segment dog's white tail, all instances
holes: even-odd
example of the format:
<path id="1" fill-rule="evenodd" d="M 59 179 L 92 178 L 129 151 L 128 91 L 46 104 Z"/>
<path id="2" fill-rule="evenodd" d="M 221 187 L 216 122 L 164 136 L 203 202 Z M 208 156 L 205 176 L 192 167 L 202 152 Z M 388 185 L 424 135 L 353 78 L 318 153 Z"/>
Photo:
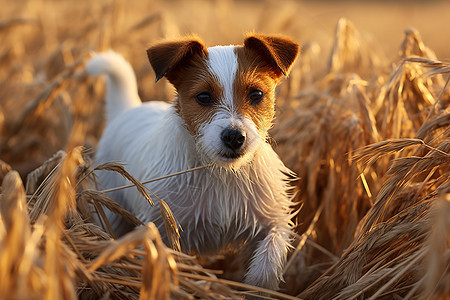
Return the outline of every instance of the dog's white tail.
<path id="1" fill-rule="evenodd" d="M 107 122 L 111 122 L 116 116 L 133 107 L 138 106 L 142 103 L 138 95 L 136 79 L 134 72 L 130 64 L 119 54 L 113 51 L 107 51 L 96 55 L 90 59 L 86 67 L 86 71 L 92 76 L 107 75 L 106 90 L 106 100 Z"/>

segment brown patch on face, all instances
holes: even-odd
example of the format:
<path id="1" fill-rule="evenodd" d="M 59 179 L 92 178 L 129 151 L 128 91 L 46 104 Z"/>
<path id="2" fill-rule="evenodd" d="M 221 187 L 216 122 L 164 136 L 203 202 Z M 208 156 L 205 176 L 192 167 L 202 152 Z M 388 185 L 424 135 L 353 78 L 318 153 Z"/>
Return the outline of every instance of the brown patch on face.
<path id="1" fill-rule="evenodd" d="M 252 120 L 260 133 L 265 133 L 270 128 L 275 112 L 275 89 L 281 79 L 282 75 L 258 55 L 256 51 L 242 47 L 236 47 L 236 51 L 238 62 L 238 68 L 234 84 L 234 106 L 238 113 Z M 250 98 L 250 93 L 255 90 L 259 90 L 263 92 L 263 99 L 258 103 L 251 103 Z"/>
<path id="2" fill-rule="evenodd" d="M 193 135 L 197 135 L 199 127 L 211 118 L 214 112 L 214 106 L 203 106 L 195 101 L 195 96 L 203 92 L 208 92 L 217 100 L 221 95 L 221 90 L 206 67 L 206 60 L 208 55 L 208 51 L 203 42 L 197 36 L 193 36 L 175 41 L 162 42 L 151 47 L 147 51 L 148 57 L 156 76 L 156 82 L 164 76 L 173 84 L 176 89 L 178 94 L 178 98 L 175 104 L 175 109 L 180 116 L 185 121 L 187 128 Z"/>
<path id="3" fill-rule="evenodd" d="M 185 122 L 188 130 L 192 135 L 196 136 L 201 125 L 209 122 L 215 112 L 216 105 L 203 106 L 194 99 L 199 93 L 208 92 L 215 100 L 217 104 L 222 94 L 222 89 L 214 78 L 212 74 L 208 71 L 206 59 L 202 57 L 198 56 L 191 59 L 182 65 L 180 65 L 172 75 L 171 81 L 177 90 L 178 98 L 175 104 L 176 111 Z"/>

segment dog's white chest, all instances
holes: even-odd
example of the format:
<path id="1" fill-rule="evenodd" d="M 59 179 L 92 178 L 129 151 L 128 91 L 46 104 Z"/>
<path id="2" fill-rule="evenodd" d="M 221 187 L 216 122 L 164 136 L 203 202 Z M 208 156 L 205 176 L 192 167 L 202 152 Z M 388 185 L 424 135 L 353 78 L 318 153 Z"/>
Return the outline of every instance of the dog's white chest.
<path id="1" fill-rule="evenodd" d="M 164 195 L 164 199 L 169 205 L 182 228 L 181 237 L 182 247 L 186 250 L 193 250 L 200 253 L 213 253 L 230 244 L 235 244 L 252 237 L 258 230 L 259 224 L 253 211 L 249 207 L 249 203 L 256 201 L 251 193 L 252 187 L 247 183 L 243 184 L 236 174 L 216 174 L 221 170 L 201 170 L 194 174 L 190 174 L 189 178 L 181 178 L 172 182 L 173 188 L 167 192 L 160 191 Z M 153 221 L 160 218 L 154 214 Z"/>

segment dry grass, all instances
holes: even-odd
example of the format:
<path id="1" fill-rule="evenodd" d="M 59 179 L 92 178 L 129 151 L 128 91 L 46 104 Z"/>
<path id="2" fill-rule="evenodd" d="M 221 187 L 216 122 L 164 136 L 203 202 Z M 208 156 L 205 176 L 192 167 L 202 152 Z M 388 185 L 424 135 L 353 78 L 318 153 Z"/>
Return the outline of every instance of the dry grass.
<path id="1" fill-rule="evenodd" d="M 239 283 L 242 266 L 237 257 L 198 259 L 176 251 L 179 247 L 176 220 L 167 205 L 161 206 L 167 230 L 172 233 L 171 249 L 163 244 L 155 225 L 142 223 L 114 202 L 105 192 L 97 189 L 92 173 L 95 168 L 120 173 L 152 203 L 153 193 L 149 191 L 119 164 L 91 165 L 92 154 L 103 127 L 103 85 L 85 76 L 83 66 L 91 50 L 113 48 L 123 53 L 136 69 L 142 99 L 170 99 L 174 90 L 166 83 L 155 85 L 145 55 L 146 44 L 161 38 L 177 36 L 187 28 L 204 36 L 209 43 L 240 42 L 245 24 L 256 24 L 257 31 L 289 33 L 302 42 L 301 25 L 296 17 L 297 4 L 289 1 L 281 10 L 277 1 L 258 4 L 254 14 L 244 15 L 255 3 L 222 1 L 216 6 L 206 1 L 195 5 L 205 5 L 211 14 L 177 19 L 166 11 L 191 11 L 186 1 L 172 5 L 162 1 L 128 6 L 126 1 L 83 3 L 75 6 L 69 2 L 30 1 L 23 5 L 1 4 L 9 9 L 0 15 L 0 96 L 2 100 L 0 110 L 0 292 L 12 299 L 168 299 L 233 299 L 261 291 L 270 298 L 291 299 L 298 297 L 306 299 L 447 299 L 450 292 L 450 134 L 449 88 L 450 64 L 439 60 L 415 30 L 406 30 L 396 58 L 388 59 L 349 21 L 341 18 L 336 28 L 327 62 L 323 60 L 323 40 L 304 42 L 301 58 L 279 90 L 277 122 L 272 132 L 275 147 L 285 163 L 299 175 L 297 197 L 303 207 L 296 218 L 298 235 L 285 270 L 285 281 L 280 292 L 266 291 Z M 144 225 L 118 240 L 104 216 L 103 206 L 120 214 L 132 224 Z M 211 20 L 220 25 L 215 30 L 205 29 Z M 92 224 L 94 218 L 103 223 L 103 228 Z M 268 18 L 269 11 L 278 13 Z"/>

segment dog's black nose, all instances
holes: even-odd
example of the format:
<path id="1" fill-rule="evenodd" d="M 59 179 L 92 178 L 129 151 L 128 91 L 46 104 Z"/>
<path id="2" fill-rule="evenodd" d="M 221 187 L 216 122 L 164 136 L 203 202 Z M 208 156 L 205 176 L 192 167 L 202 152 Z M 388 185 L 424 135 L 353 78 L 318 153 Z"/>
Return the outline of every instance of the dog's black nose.
<path id="1" fill-rule="evenodd" d="M 241 148 L 245 141 L 245 137 L 240 130 L 228 128 L 222 131 L 221 138 L 222 140 L 225 145 L 232 150 L 235 151 Z"/>

